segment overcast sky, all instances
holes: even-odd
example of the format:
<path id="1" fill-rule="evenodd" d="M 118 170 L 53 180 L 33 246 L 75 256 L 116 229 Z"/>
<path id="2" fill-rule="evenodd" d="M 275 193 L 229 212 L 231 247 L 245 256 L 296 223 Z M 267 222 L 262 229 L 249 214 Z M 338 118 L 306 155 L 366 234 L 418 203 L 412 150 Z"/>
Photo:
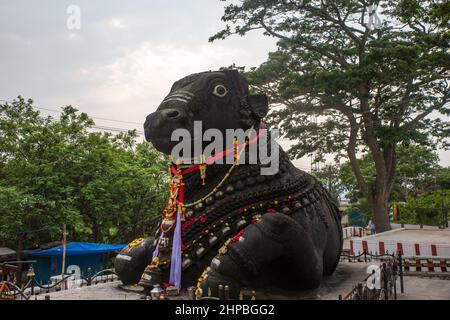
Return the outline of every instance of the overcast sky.
<path id="1" fill-rule="evenodd" d="M 162 99 L 168 92 L 173 82 L 186 75 L 196 72 L 215 69 L 233 64 L 249 67 L 257 66 L 266 60 L 268 52 L 275 50 L 275 40 L 264 36 L 259 32 L 252 32 L 244 37 L 234 36 L 225 40 L 209 43 L 208 38 L 223 27 L 222 16 L 225 3 L 217 0 L 87 0 L 83 1 L 45 0 L 34 1 L 12 0 L 2 0 L 0 4 L 0 99 L 10 100 L 20 95 L 34 99 L 36 106 L 55 109 L 70 104 L 94 117 L 112 118 L 136 123 L 128 124 L 95 119 L 98 125 L 141 129 L 145 116 L 155 110 Z M 73 4 L 80 8 L 81 25 L 79 30 L 71 30 L 67 28 L 68 13 L 67 8 Z M 309 169 L 309 159 L 303 159 L 295 162 L 300 168 Z M 443 165 L 450 165 L 450 153 L 440 153 Z"/>

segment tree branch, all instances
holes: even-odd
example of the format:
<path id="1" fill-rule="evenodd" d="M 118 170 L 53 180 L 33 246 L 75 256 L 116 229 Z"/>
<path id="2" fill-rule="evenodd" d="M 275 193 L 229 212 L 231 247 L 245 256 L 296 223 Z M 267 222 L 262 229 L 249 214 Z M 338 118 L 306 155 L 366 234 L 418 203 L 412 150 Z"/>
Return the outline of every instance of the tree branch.
<path id="1" fill-rule="evenodd" d="M 274 31 L 265 24 L 263 18 L 261 18 L 261 22 L 260 20 L 261 25 L 266 31 L 268 33 L 274 37 L 281 39 L 288 42 L 299 43 L 307 49 L 321 54 L 327 57 L 331 60 L 337 63 L 346 68 L 350 66 L 348 62 L 344 59 L 341 57 L 335 55 L 317 46 L 315 46 L 309 43 L 302 41 L 298 38 L 297 37 L 294 41 L 293 39 L 280 34 Z"/>
<path id="2" fill-rule="evenodd" d="M 386 195 L 388 195 L 391 193 L 394 183 L 396 170 L 395 147 L 393 146 L 384 150 L 384 155 L 386 166 L 387 175 L 386 182 Z"/>
<path id="3" fill-rule="evenodd" d="M 351 29 L 351 27 L 347 26 L 344 22 L 334 18 L 324 9 L 314 7 L 309 5 L 303 4 L 301 5 L 296 5 L 299 10 L 304 10 L 309 12 L 318 16 L 322 16 L 325 20 L 333 23 L 341 28 L 358 46 L 362 47 L 363 45 L 362 41 L 361 40 Z"/>
<path id="4" fill-rule="evenodd" d="M 361 85 L 359 89 L 360 93 L 360 105 L 362 112 L 362 118 L 364 125 L 363 138 L 372 154 L 375 165 L 376 173 L 376 179 L 375 188 L 380 192 L 385 189 L 385 185 L 387 173 L 386 170 L 386 166 L 380 145 L 376 138 L 374 130 L 374 121 L 373 116 L 370 110 L 368 99 L 368 90 L 365 85 Z"/>
<path id="5" fill-rule="evenodd" d="M 435 110 L 440 108 L 450 102 L 450 94 L 447 93 L 444 97 L 442 102 L 437 106 L 433 104 L 425 110 L 425 111 L 418 115 L 413 119 L 409 122 L 400 127 L 401 128 L 405 130 L 410 130 L 416 126 L 418 125 L 418 123 Z"/>
<path id="6" fill-rule="evenodd" d="M 356 149 L 357 137 L 359 129 L 357 122 L 353 115 L 349 114 L 350 128 L 350 135 L 348 144 L 347 149 L 347 155 L 349 159 L 349 162 L 355 175 L 356 180 L 359 188 L 363 195 L 367 198 L 371 198 L 371 194 L 368 187 L 367 183 L 362 175 L 361 170 L 356 157 Z"/>

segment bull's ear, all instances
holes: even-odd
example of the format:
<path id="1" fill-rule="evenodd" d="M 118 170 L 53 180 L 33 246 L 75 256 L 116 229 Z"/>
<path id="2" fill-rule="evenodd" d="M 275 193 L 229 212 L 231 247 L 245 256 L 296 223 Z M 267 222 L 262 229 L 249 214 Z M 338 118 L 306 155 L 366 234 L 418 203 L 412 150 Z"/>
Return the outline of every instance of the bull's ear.
<path id="1" fill-rule="evenodd" d="M 267 115 L 268 111 L 268 99 L 267 95 L 263 94 L 256 94 L 252 95 L 249 95 L 248 98 L 249 105 L 253 113 L 260 119 L 264 118 Z"/>

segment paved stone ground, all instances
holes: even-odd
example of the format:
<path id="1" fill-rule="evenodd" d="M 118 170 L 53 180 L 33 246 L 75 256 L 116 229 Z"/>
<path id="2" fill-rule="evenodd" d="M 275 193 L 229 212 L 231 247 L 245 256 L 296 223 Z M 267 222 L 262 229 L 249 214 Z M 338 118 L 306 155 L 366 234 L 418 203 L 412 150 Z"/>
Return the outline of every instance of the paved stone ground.
<path id="1" fill-rule="evenodd" d="M 355 263 L 342 262 L 332 276 L 326 278 L 318 289 L 300 292 L 287 292 L 268 290 L 255 292 L 257 299 L 261 299 L 312 300 L 337 300 L 340 293 L 344 296 L 360 281 L 366 276 L 365 271 L 367 267 L 370 263 Z M 83 288 L 57 292 L 49 294 L 51 300 L 138 300 L 143 299 L 143 295 L 139 291 L 139 287 L 125 289 L 121 288 L 119 281 L 111 282 Z M 412 276 L 404 276 L 405 294 L 400 294 L 400 286 L 398 282 L 398 300 L 404 300 L 422 299 L 439 300 L 450 300 L 450 280 L 448 279 Z M 45 299 L 45 293 L 37 296 L 39 300 Z M 186 299 L 186 296 L 175 297 L 178 300 Z"/>
<path id="2" fill-rule="evenodd" d="M 448 279 L 435 278 L 415 276 L 404 276 L 405 290 L 405 294 L 400 294 L 398 297 L 399 300 L 450 300 L 450 280 Z"/>
<path id="3" fill-rule="evenodd" d="M 113 281 L 115 282 L 100 283 L 100 284 L 64 291 L 55 292 L 47 294 L 43 293 L 37 296 L 37 300 L 44 300 L 46 295 L 50 295 L 50 300 L 137 300 L 142 299 L 142 295 L 134 292 L 125 291 L 120 287 L 121 283 L 120 281 Z"/>

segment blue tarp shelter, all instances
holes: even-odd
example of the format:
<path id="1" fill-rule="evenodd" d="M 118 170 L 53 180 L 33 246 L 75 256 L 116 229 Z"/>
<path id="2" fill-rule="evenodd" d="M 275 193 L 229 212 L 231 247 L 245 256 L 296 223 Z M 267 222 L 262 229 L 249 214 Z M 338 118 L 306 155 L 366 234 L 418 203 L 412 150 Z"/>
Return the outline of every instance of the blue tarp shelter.
<path id="1" fill-rule="evenodd" d="M 69 266 L 78 266 L 82 275 L 87 275 L 87 269 L 91 267 L 91 272 L 95 273 L 104 269 L 105 259 L 105 254 L 111 252 L 116 252 L 126 247 L 126 244 L 117 244 L 119 245 L 108 244 L 75 242 L 71 242 L 66 244 L 66 264 L 65 262 L 66 271 Z M 63 246 L 61 245 L 56 247 L 44 250 L 25 251 L 24 253 L 27 258 L 37 261 L 33 265 L 36 275 L 36 280 L 45 283 L 49 281 L 50 277 L 61 274 L 63 250 Z"/>
<path id="2" fill-rule="evenodd" d="M 71 242 L 66 244 L 66 256 L 79 255 L 92 254 L 96 254 L 122 250 L 122 249 L 128 245 L 125 244 L 120 244 L 116 245 L 108 244 L 93 243 L 75 242 Z M 62 257 L 63 253 L 63 245 L 46 250 L 32 251 L 28 253 L 34 256 L 45 256 L 49 257 L 54 256 L 58 256 Z"/>

